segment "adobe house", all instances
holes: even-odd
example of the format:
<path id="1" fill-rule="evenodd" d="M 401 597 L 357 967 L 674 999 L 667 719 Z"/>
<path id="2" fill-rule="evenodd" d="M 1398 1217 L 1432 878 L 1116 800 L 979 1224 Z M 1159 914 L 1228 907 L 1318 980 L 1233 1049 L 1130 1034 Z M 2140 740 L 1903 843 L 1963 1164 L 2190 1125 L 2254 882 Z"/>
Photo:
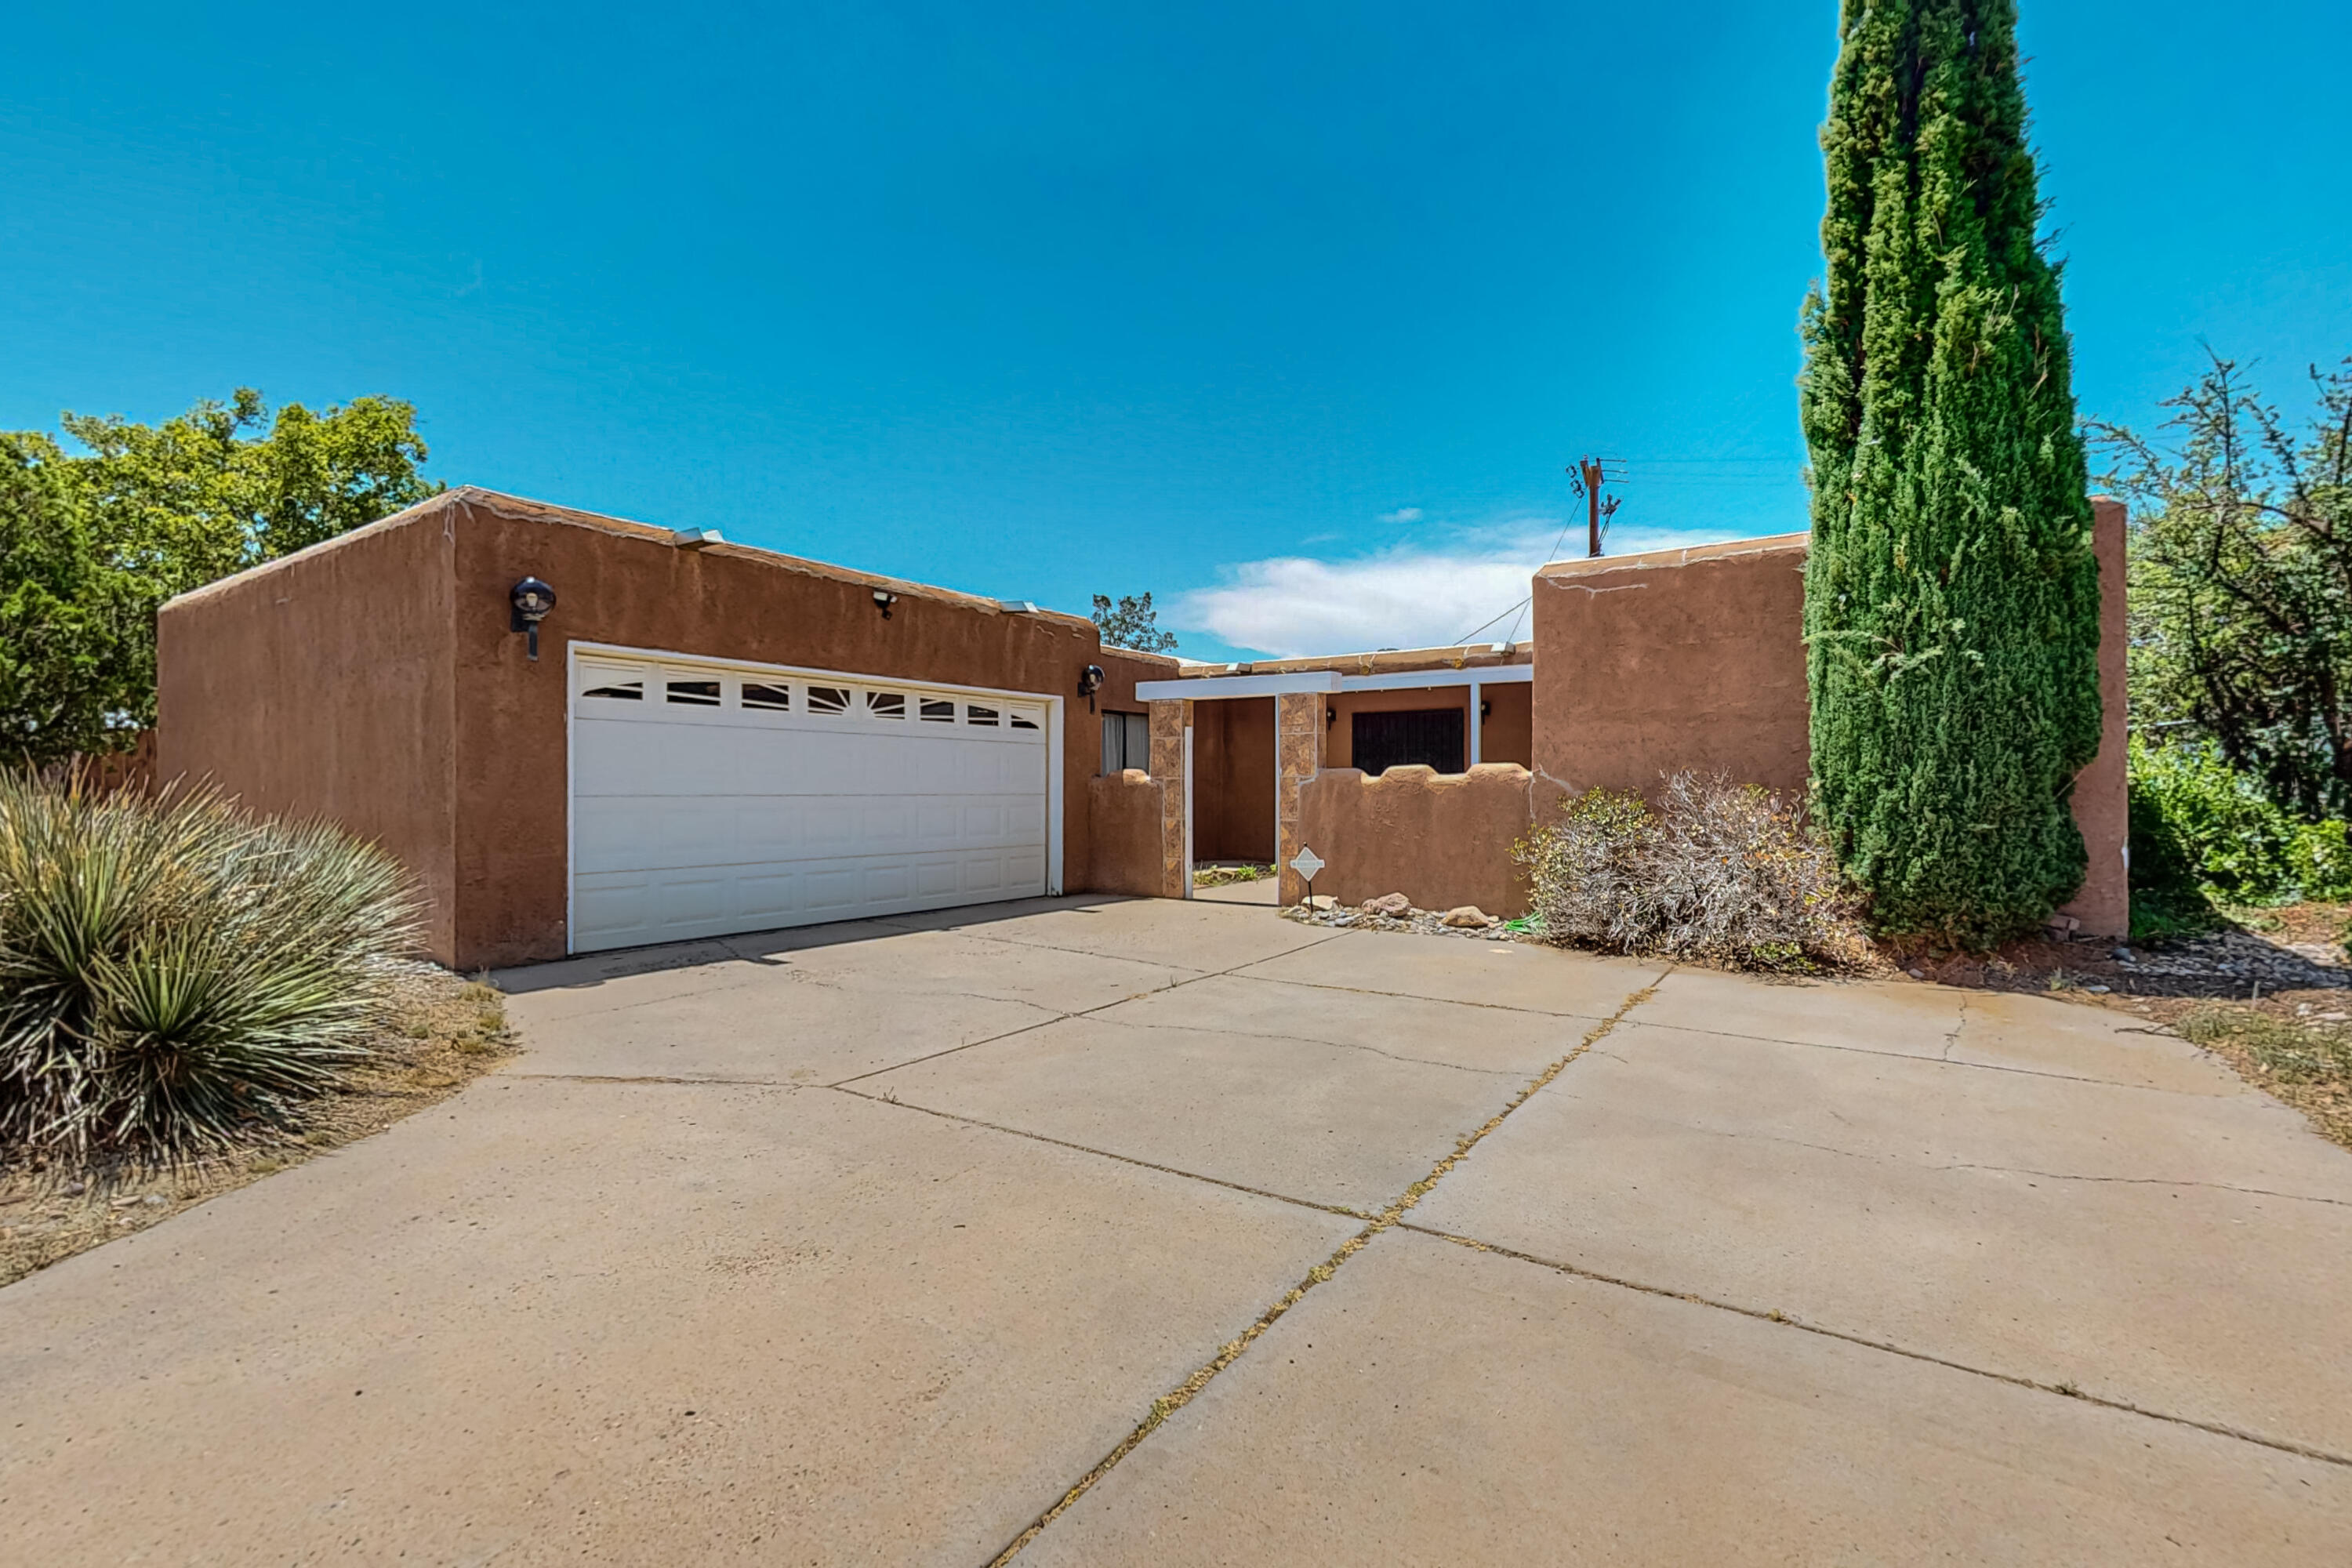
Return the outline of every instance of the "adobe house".
<path id="1" fill-rule="evenodd" d="M 1104 648 L 1090 620 L 877 576 L 467 487 L 173 600 L 159 615 L 159 775 L 208 776 L 259 810 L 331 818 L 390 848 L 417 875 L 429 903 L 428 950 L 459 969 L 538 961 L 578 952 L 1066 891 L 1160 891 L 1159 783 L 1097 775 L 1111 730 L 1143 723 L 1136 679 L 1174 673 L 1176 660 Z M 552 607 L 531 621 L 530 584 L 551 592 Z"/>
<path id="2" fill-rule="evenodd" d="M 1532 641 L 1212 667 L 1105 647 L 1091 621 L 467 487 L 169 602 L 158 616 L 158 777 L 207 777 L 259 810 L 334 819 L 400 857 L 426 894 L 429 952 L 463 970 L 698 937 L 1070 892 L 1190 896 L 1197 860 L 1278 858 L 1284 902 L 1304 891 L 1288 861 L 1309 846 L 1327 862 L 1316 888 L 1350 901 L 1400 890 L 1425 907 L 1525 908 L 1509 848 L 1570 792 L 1596 785 L 1643 789 L 1684 767 L 1801 792 L 1806 775 L 1806 701 L 1800 626 L 1804 536 L 1549 565 L 1535 574 Z M 2099 502 L 2106 740 L 2074 790 L 2092 873 L 2069 913 L 2092 933 L 2126 931 L 2121 506 Z"/>

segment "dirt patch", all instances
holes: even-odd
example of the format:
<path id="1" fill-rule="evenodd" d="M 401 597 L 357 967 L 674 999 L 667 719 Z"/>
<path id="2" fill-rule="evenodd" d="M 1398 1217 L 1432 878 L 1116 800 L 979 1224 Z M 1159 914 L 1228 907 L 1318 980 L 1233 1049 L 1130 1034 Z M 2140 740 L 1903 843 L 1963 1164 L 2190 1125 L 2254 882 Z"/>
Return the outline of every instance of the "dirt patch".
<path id="1" fill-rule="evenodd" d="M 145 1227 L 193 1205 L 380 1130 L 448 1096 L 513 1052 L 500 992 L 429 964 L 406 965 L 396 984 L 391 1017 L 374 1060 L 353 1072 L 349 1089 L 313 1103 L 300 1131 L 268 1134 L 247 1149 L 179 1171 L 117 1171 L 72 1175 L 22 1171 L 0 1172 L 0 1285 L 8 1284 L 60 1259 Z"/>
<path id="2" fill-rule="evenodd" d="M 1246 863 L 1213 863 L 1197 867 L 1192 874 L 1195 888 L 1214 888 L 1268 879 L 1275 877 L 1276 869 L 1272 865 Z"/>

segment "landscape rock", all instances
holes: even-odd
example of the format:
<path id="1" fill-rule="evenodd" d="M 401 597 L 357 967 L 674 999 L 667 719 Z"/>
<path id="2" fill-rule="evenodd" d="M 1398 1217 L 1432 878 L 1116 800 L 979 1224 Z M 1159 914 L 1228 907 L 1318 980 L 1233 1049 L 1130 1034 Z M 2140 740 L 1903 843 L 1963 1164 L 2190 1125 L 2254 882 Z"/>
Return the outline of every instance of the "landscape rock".
<path id="1" fill-rule="evenodd" d="M 1495 922 L 1493 919 L 1475 906 L 1458 906 L 1445 912 L 1441 921 L 1446 927 L 1457 929 L 1482 929 Z"/>
<path id="2" fill-rule="evenodd" d="M 1360 907 L 1365 912 L 1400 919 L 1411 913 L 1412 906 L 1408 897 L 1401 892 L 1392 892 L 1366 901 Z"/>

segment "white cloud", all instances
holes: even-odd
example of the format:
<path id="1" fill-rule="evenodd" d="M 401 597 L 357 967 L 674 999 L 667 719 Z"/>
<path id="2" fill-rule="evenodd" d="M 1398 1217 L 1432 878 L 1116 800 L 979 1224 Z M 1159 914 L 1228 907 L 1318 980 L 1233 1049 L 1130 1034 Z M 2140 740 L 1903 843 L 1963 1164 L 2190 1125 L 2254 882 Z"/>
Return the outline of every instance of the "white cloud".
<path id="1" fill-rule="evenodd" d="M 1380 515 L 1379 521 L 1385 523 L 1410 523 L 1421 521 L 1424 514 L 1422 508 L 1408 506 Z"/>
<path id="2" fill-rule="evenodd" d="M 1181 594 L 1168 607 L 1173 626 L 1209 632 L 1233 646 L 1286 657 L 1454 644 L 1475 629 L 1477 641 L 1500 640 L 1512 634 L 1514 607 L 1529 595 L 1531 575 L 1559 541 L 1563 553 L 1580 554 L 1580 538 L 1562 541 L 1559 520 L 1517 519 L 1477 541 L 1465 540 L 1454 549 L 1403 548 L 1341 561 L 1297 556 L 1261 559 L 1223 568 L 1223 584 Z M 1710 542 L 1736 535 L 1724 531 L 1612 530 L 1607 546 L 1612 555 Z M 1517 637 L 1528 636 L 1528 619 L 1517 616 Z"/>

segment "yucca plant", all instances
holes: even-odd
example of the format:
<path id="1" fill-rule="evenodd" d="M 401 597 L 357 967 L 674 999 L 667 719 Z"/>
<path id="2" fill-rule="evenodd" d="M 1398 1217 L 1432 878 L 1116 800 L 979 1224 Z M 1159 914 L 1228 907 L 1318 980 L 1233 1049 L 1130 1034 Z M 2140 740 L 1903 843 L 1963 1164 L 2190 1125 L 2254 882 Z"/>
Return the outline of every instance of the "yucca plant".
<path id="1" fill-rule="evenodd" d="M 415 903 L 405 874 L 391 856 L 326 824 L 286 824 L 240 809 L 207 789 L 98 796 L 77 776 L 57 784 L 0 773 L 0 1160 L 51 1164 L 184 1163 L 296 1121 L 300 1103 L 332 1087 L 371 1053 L 395 961 L 416 941 Z"/>

